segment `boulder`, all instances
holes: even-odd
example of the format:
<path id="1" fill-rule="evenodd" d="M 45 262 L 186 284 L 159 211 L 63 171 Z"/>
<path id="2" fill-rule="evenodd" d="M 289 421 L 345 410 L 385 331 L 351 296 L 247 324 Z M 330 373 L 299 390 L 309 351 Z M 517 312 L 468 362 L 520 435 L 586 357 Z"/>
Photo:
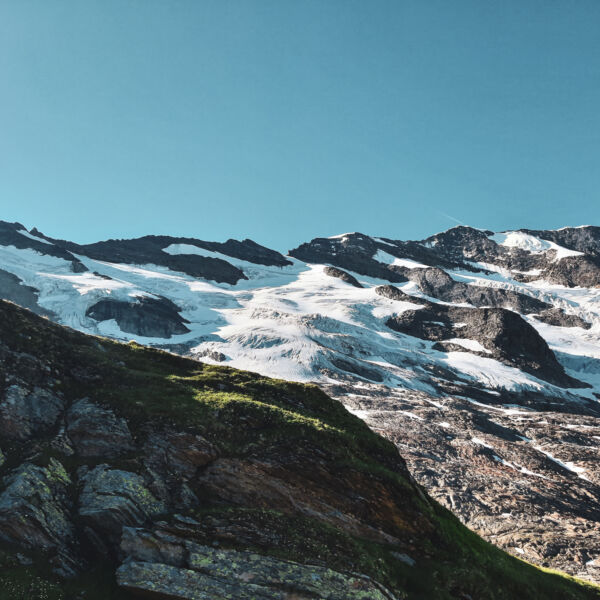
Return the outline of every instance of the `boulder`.
<path id="1" fill-rule="evenodd" d="M 355 277 L 346 272 L 341 269 L 335 267 L 329 266 L 324 267 L 324 272 L 327 276 L 338 278 L 347 283 L 355 287 L 359 288 L 363 287 L 358 281 Z"/>
<path id="2" fill-rule="evenodd" d="M 22 465 L 13 472 L 4 478 L 3 482 L 6 487 L 0 496 L 0 540 L 11 543 L 17 544 L 21 547 L 54 555 L 51 562 L 56 572 L 68 576 L 73 575 L 76 569 L 77 560 L 73 551 L 76 533 L 74 525 L 70 518 L 71 502 L 69 498 L 70 479 L 62 464 L 51 457 L 47 466 L 43 467 L 28 463 Z"/>
<path id="3" fill-rule="evenodd" d="M 173 335 L 186 333 L 190 331 L 184 324 L 189 322 L 179 314 L 179 307 L 165 298 L 155 298 L 143 296 L 127 301 L 118 300 L 110 298 L 100 300 L 86 310 L 86 316 L 90 317 L 97 321 L 115 320 L 122 331 L 142 336 L 149 337 L 169 338 Z"/>
<path id="4" fill-rule="evenodd" d="M 154 497 L 152 493 L 148 490 L 142 477 L 135 473 L 112 468 L 104 464 L 96 467 L 81 477 L 83 486 L 79 499 L 79 515 L 84 523 L 91 527 L 94 531 L 101 532 L 111 541 L 117 541 L 120 537 L 123 526 L 139 525 L 151 517 L 156 516 L 165 511 L 166 507 L 164 503 Z"/>
<path id="5" fill-rule="evenodd" d="M 126 453 L 134 449 L 133 440 L 125 419 L 117 417 L 113 411 L 99 406 L 93 403 L 88 399 L 82 399 L 72 405 L 66 416 L 66 432 L 76 451 L 80 456 L 91 457 L 113 458 Z"/>
<path id="6" fill-rule="evenodd" d="M 0 436 L 12 440 L 25 441 L 52 428 L 56 423 L 65 406 L 64 400 L 49 390 L 36 387 L 30 390 L 20 385 L 14 384 L 6 389 L 4 397 L 0 402 Z"/>

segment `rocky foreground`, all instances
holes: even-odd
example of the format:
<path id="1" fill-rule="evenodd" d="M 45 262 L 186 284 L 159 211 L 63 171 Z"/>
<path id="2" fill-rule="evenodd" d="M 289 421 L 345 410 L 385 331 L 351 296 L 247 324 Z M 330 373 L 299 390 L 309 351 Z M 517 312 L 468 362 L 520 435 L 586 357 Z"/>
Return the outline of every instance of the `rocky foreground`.
<path id="1" fill-rule="evenodd" d="M 74 332 L 2 300 L 0 310 L 0 597 L 15 599 L 113 599 L 141 597 L 171 599 L 381 599 L 406 598 L 451 599 L 600 599 L 599 588 L 540 570 L 506 554 L 471 533 L 416 485 L 394 447 L 314 386 L 289 383 L 231 369 L 207 365 L 133 344 L 124 345 Z"/>

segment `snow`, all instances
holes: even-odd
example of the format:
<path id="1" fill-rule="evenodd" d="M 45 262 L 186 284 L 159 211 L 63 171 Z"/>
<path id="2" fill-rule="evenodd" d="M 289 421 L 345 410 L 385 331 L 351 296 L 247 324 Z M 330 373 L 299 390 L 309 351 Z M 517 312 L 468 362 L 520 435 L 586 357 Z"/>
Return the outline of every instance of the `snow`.
<path id="1" fill-rule="evenodd" d="M 345 233 L 332 236 L 330 236 L 326 239 L 343 239 L 348 237 L 348 236 L 356 234 L 356 232 L 349 232 Z"/>
<path id="2" fill-rule="evenodd" d="M 465 348 L 472 351 L 477 352 L 492 353 L 487 349 L 479 342 L 475 340 L 460 338 L 453 338 L 445 341 Z"/>
<path id="3" fill-rule="evenodd" d="M 592 329 L 554 327 L 527 317 L 528 322 L 545 338 L 570 375 L 595 385 L 591 390 L 563 390 L 489 357 L 463 352 L 442 353 L 432 349 L 433 343 L 393 331 L 384 324 L 389 317 L 410 310 L 421 310 L 423 306 L 407 302 L 392 301 L 375 293 L 375 286 L 390 282 L 352 273 L 364 287 L 355 288 L 338 279 L 324 275 L 324 265 L 312 265 L 290 258 L 291 264 L 283 267 L 259 265 L 203 249 L 193 244 L 172 244 L 162 250 L 169 254 L 193 254 L 222 259 L 242 270 L 248 278 L 233 285 L 197 279 L 161 266 L 112 263 L 77 256 L 90 271 L 86 273 L 73 273 L 70 262 L 28 249 L 0 246 L 0 267 L 16 274 L 26 284 L 39 289 L 39 305 L 57 314 L 59 322 L 87 332 L 159 346 L 184 343 L 205 362 L 215 362 L 205 355 L 207 351 L 217 351 L 226 355 L 226 364 L 292 380 L 328 382 L 333 357 L 362 361 L 384 375 L 385 385 L 437 395 L 430 373 L 437 368 L 449 368 L 492 394 L 504 390 L 541 392 L 569 402 L 581 396 L 595 400 L 593 391 L 600 389 L 600 289 L 564 288 L 545 282 L 520 283 L 514 280 L 509 272 L 479 273 L 457 270 L 448 272 L 454 279 L 472 284 L 514 290 L 548 302 L 592 323 Z M 108 297 L 127 300 L 140 295 L 165 296 L 181 308 L 181 316 L 190 321 L 188 333 L 174 336 L 169 339 L 140 337 L 120 330 L 114 321 L 99 323 L 85 316 L 86 310 L 100 299 Z M 380 250 L 375 255 L 377 260 L 410 268 L 426 266 L 409 259 L 398 258 Z M 489 354 L 479 341 L 459 337 L 449 340 L 469 351 Z M 398 285 L 405 293 L 422 296 L 413 282 Z M 549 248 L 551 243 L 536 239 L 527 243 L 535 248 Z M 521 406 L 516 409 L 498 408 L 508 414 L 528 414 Z"/>
<path id="4" fill-rule="evenodd" d="M 497 233 L 489 237 L 491 240 L 500 245 L 512 248 L 519 248 L 534 253 L 543 252 L 550 249 L 550 243 L 542 240 L 532 235 L 518 231 L 508 231 L 510 232 Z"/>
<path id="5" fill-rule="evenodd" d="M 427 268 L 427 265 L 418 262 L 411 259 L 405 258 L 399 258 L 392 255 L 382 250 L 378 250 L 373 257 L 376 261 L 386 264 L 404 267 L 409 269 L 418 268 Z"/>
<path id="6" fill-rule="evenodd" d="M 52 243 L 44 239 L 33 235 L 27 231 L 25 230 L 19 230 L 16 232 L 32 240 L 44 243 L 44 244 L 53 245 Z"/>
<path id="7" fill-rule="evenodd" d="M 539 445 L 534 445 L 533 447 L 540 452 L 549 458 L 549 459 L 563 468 L 578 475 L 582 479 L 589 481 L 589 479 L 586 475 L 582 474 L 587 470 L 583 468 L 576 465 L 572 462 L 564 462 L 560 460 L 555 457 L 549 452 L 545 450 Z"/>
<path id="8" fill-rule="evenodd" d="M 570 250 L 551 242 L 520 231 L 508 231 L 510 232 L 496 233 L 489 238 L 500 245 L 511 248 L 518 248 L 535 254 L 546 252 L 551 250 L 555 250 L 557 254 L 554 260 L 557 261 L 566 257 L 584 255 L 581 252 Z"/>
<path id="9" fill-rule="evenodd" d="M 375 240 L 374 241 L 396 248 L 398 246 L 381 238 L 375 237 L 371 239 Z"/>
<path id="10" fill-rule="evenodd" d="M 473 437 L 471 440 L 474 444 L 483 446 L 484 447 L 489 449 L 493 449 L 493 447 L 481 439 L 476 437 Z"/>

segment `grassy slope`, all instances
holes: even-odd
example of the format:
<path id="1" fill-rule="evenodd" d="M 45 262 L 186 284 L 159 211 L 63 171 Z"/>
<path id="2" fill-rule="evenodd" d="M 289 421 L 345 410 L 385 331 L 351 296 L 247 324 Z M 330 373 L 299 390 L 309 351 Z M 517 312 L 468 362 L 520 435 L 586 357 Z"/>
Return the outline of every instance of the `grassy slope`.
<path id="1" fill-rule="evenodd" d="M 436 539 L 425 536 L 417 541 L 423 552 L 415 567 L 407 566 L 391 554 L 392 548 L 355 538 L 311 518 L 289 518 L 276 511 L 205 506 L 200 517 L 225 517 L 233 521 L 259 523 L 282 543 L 257 550 L 304 562 L 324 562 L 335 569 L 361 571 L 397 591 L 401 598 L 454 599 L 466 591 L 474 599 L 512 600 L 516 598 L 555 600 L 600 598 L 600 589 L 568 577 L 538 569 L 495 548 L 464 527 L 453 515 L 432 500 L 422 500 L 397 466 L 397 449 L 314 386 L 289 383 L 223 367 L 211 366 L 133 344 L 124 345 L 108 340 L 94 338 L 57 326 L 5 302 L 0 302 L 0 342 L 9 340 L 9 348 L 43 358 L 57 373 L 57 385 L 70 399 L 88 396 L 112 407 L 129 421 L 134 434 L 150 420 L 194 429 L 213 441 L 225 456 L 244 456 L 266 448 L 322 448 L 340 465 L 377 474 L 388 485 L 403 489 L 434 526 Z M 0 598 L 57 599 L 77 597 L 83 589 L 88 600 L 130 598 L 116 589 L 103 566 L 65 587 L 39 568 L 17 566 L 10 548 L 0 549 Z"/>

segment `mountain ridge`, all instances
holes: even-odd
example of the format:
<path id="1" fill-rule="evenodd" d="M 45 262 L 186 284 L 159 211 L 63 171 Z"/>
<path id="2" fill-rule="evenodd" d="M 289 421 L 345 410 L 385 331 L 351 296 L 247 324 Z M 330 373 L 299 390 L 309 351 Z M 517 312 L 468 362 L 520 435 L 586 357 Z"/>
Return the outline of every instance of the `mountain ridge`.
<path id="1" fill-rule="evenodd" d="M 154 236 L 148 256 L 135 263 L 122 262 L 121 246 L 108 245 L 96 258 L 68 251 L 68 241 L 58 247 L 34 229 L 22 235 L 19 224 L 0 226 L 0 273 L 3 295 L 87 333 L 154 346 L 214 364 L 224 364 L 290 380 L 314 382 L 398 446 L 416 479 L 437 499 L 483 536 L 520 557 L 600 582 L 599 506 L 600 500 L 598 461 L 600 372 L 600 289 L 599 228 L 590 226 L 552 231 L 524 230 L 497 233 L 460 226 L 418 241 L 401 241 L 355 233 L 313 240 L 279 257 L 266 253 L 268 265 L 250 261 L 266 255 L 252 246 L 243 259 L 234 245 L 217 245 L 192 238 Z M 175 264 L 199 265 L 195 258 L 211 259 L 201 277 L 172 269 Z M 214 269 L 234 275 L 235 283 L 210 279 Z M 150 262 L 157 255 L 163 265 Z"/>

